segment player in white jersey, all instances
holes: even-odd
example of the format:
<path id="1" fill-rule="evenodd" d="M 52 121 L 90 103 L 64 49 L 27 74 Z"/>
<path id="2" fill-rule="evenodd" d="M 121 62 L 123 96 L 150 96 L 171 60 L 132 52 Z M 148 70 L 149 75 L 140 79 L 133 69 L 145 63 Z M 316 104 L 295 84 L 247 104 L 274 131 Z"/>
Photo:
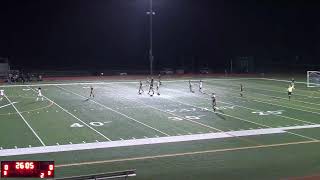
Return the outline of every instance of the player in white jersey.
<path id="1" fill-rule="evenodd" d="M 2 89 L 0 89 L 0 101 L 3 99 L 4 95 L 4 90 Z"/>
<path id="2" fill-rule="evenodd" d="M 290 101 L 291 99 L 291 97 L 294 87 L 295 86 L 289 85 L 289 88 L 287 89 L 288 91 L 288 97 Z"/>
<path id="3" fill-rule="evenodd" d="M 41 97 L 42 102 L 44 99 L 41 91 L 41 87 L 38 88 L 38 93 L 36 101 L 38 101 Z"/>
<path id="4" fill-rule="evenodd" d="M 199 92 L 203 93 L 202 92 L 203 83 L 202 80 L 200 80 L 199 85 Z"/>

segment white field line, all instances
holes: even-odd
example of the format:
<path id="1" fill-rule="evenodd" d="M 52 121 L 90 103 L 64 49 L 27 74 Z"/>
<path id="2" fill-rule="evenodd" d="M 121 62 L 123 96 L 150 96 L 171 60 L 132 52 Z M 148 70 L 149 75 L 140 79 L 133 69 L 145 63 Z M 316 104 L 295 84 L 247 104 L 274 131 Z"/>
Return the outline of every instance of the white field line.
<path id="1" fill-rule="evenodd" d="M 276 90 L 268 89 L 264 89 L 251 87 L 247 89 L 253 89 L 266 91 L 275 92 L 279 93 L 286 94 L 286 88 L 284 88 L 284 91 Z M 277 81 L 286 82 L 290 82 L 292 81 L 280 80 L 272 79 L 264 78 L 260 78 L 260 80 L 270 80 Z M 295 96 L 310 97 L 309 95 L 295 94 L 294 94 Z M 307 93 L 312 93 L 312 92 L 304 90 L 298 89 L 296 90 L 299 91 L 303 91 Z M 231 85 L 229 86 L 233 86 L 239 88 L 239 86 Z M 302 82 L 297 82 L 300 83 L 304 83 Z M 316 105 L 320 105 L 320 104 L 316 104 Z M 225 87 L 220 87 L 223 88 Z M 258 78 L 257 80 L 259 80 Z M 297 101 L 296 99 L 295 101 Z"/>
<path id="2" fill-rule="evenodd" d="M 319 108 L 314 108 L 300 105 L 294 104 L 295 106 L 304 108 L 309 109 L 315 110 L 319 110 Z M 298 102 L 302 102 L 306 104 L 316 105 L 319 106 L 320 104 L 314 103 L 304 102 L 306 101 L 294 100 L 295 99 L 291 100 L 294 102 L 294 101 Z M 268 99 L 257 98 L 259 99 L 271 102 L 278 101 L 275 99 L 270 100 L 272 99 L 270 99 L 266 100 Z M 283 98 L 281 99 L 285 99 L 289 100 L 287 98 Z M 262 94 L 260 93 L 255 93 L 258 94 Z M 263 95 L 266 96 L 268 95 Z M 296 95 L 295 93 L 294 95 Z M 271 95 L 270 97 L 272 97 Z M 274 95 L 273 97 L 275 97 Z"/>
<path id="3" fill-rule="evenodd" d="M 221 130 L 208 125 L 195 121 L 191 120 L 175 114 L 161 109 L 155 107 L 144 103 L 139 100 L 135 99 L 135 100 L 123 97 L 122 98 L 128 99 L 126 100 L 137 102 L 144 105 L 144 106 L 149 107 L 158 111 L 178 117 L 185 120 L 199 125 L 207 128 L 217 130 L 215 131 L 224 132 Z M 182 129 L 179 129 L 187 133 L 191 133 Z"/>
<path id="4" fill-rule="evenodd" d="M 318 139 L 313 138 L 299 134 L 287 131 L 285 131 L 289 134 L 290 134 L 304 138 L 311 140 L 318 141 Z"/>
<path id="5" fill-rule="evenodd" d="M 82 123 L 89 128 L 95 132 L 100 135 L 104 138 L 109 141 L 111 141 L 111 139 L 110 139 L 100 132 L 89 125 L 82 120 L 77 117 L 71 113 L 67 110 L 65 109 L 55 102 L 47 97 L 43 95 L 43 97 L 57 106 L 65 112 L 77 120 Z M 35 90 L 29 87 L 31 89 L 35 92 L 36 92 Z"/>
<path id="6" fill-rule="evenodd" d="M 243 121 L 253 124 L 264 127 L 271 128 L 273 127 L 266 125 L 258 123 L 248 120 L 238 117 L 237 117 L 230 115 L 218 112 L 216 111 L 215 113 L 214 111 L 207 108 L 201 107 L 187 103 L 182 102 L 177 100 L 173 100 L 168 98 L 166 98 L 170 101 L 182 104 L 193 107 L 201 109 L 206 109 L 208 111 L 221 115 L 229 117 Z"/>
<path id="7" fill-rule="evenodd" d="M 134 101 L 140 103 L 140 104 L 144 104 L 144 105 L 156 110 L 157 110 L 164 113 L 172 115 L 176 117 L 178 117 L 185 120 L 199 125 L 207 128 L 215 130 L 220 132 L 224 132 L 221 130 L 216 128 L 202 123 L 188 119 L 184 117 L 180 116 L 170 112 L 157 108 L 150 105 L 148 105 L 139 101 Z M 127 99 L 131 101 L 133 100 Z M 186 131 L 185 131 L 185 132 L 189 133 Z"/>
<path id="8" fill-rule="evenodd" d="M 216 112 L 214 112 L 214 111 L 207 108 L 205 109 L 207 110 L 214 113 L 229 117 L 243 121 L 248 122 L 252 124 L 253 124 L 264 127 L 271 128 L 270 126 L 258 123 L 248 120 L 238 117 L 237 117 L 230 115 L 222 113 Z M 196 107 L 194 108 L 204 109 L 204 107 L 200 107 L 196 105 L 191 105 L 193 104 L 186 103 L 176 100 L 172 100 L 172 98 L 170 99 L 171 98 L 166 98 L 167 100 L 177 103 L 183 104 L 189 106 Z M 181 93 L 183 93 L 182 91 Z"/>
<path id="9" fill-rule="evenodd" d="M 247 107 L 241 105 L 237 105 L 235 104 L 222 101 L 218 100 L 220 101 L 216 101 L 224 104 L 228 104 L 234 106 L 235 106 L 246 109 L 256 111 L 262 111 L 258 109 L 255 109 Z M 290 117 L 282 115 L 273 115 L 276 116 L 284 118 L 289 119 L 296 121 L 302 122 L 310 124 L 317 124 L 315 123 L 314 123 L 307 121 L 302 120 L 295 118 Z M 210 100 L 212 99 L 200 97 L 201 98 L 209 100 Z M 242 98 L 240 97 L 234 97 L 237 98 Z"/>
<path id="10" fill-rule="evenodd" d="M 229 115 L 223 113 L 215 112 L 212 110 L 206 109 L 209 111 L 222 115 L 228 116 L 244 121 L 254 124 L 265 127 L 273 128 L 270 126 L 259 123 L 254 122 L 252 121 L 246 120 L 242 118 L 237 117 Z M 201 107 L 200 107 L 190 104 L 179 101 L 168 99 L 171 101 L 176 102 L 187 105 L 199 108 L 203 108 Z M 291 134 L 296 135 L 300 137 L 304 137 L 310 140 L 310 139 L 315 140 L 314 138 L 309 137 L 301 135 L 294 133 L 288 133 Z"/>
<path id="11" fill-rule="evenodd" d="M 37 138 L 44 147 L 45 145 L 45 144 L 42 140 L 30 125 L 26 120 L 15 106 L 11 101 L 5 94 L 4 96 L 16 111 L 23 120 L 25 123 Z"/>
<path id="12" fill-rule="evenodd" d="M 287 108 L 292 109 L 293 109 L 306 112 L 310 113 L 319 114 L 320 116 L 320 113 L 318 112 L 310 111 L 296 108 L 282 105 L 278 104 L 270 103 L 276 100 L 266 100 L 268 99 L 257 98 L 252 96 L 248 96 L 252 101 L 256 101 L 262 103 L 269 104 L 273 105 Z M 307 106 L 295 105 L 297 106 L 305 108 L 313 109 L 315 108 L 305 107 Z M 233 93 L 231 94 L 235 94 L 237 93 Z M 237 97 L 235 98 L 239 98 L 241 97 Z M 259 100 L 263 100 L 263 101 L 259 101 Z M 267 102 L 263 102 L 265 101 L 269 101 Z"/>
<path id="13" fill-rule="evenodd" d="M 268 102 L 263 102 L 266 101 L 271 101 L 269 100 L 259 98 L 256 98 L 252 96 L 248 96 L 250 100 L 258 102 L 267 104 L 272 105 L 278 106 L 286 108 L 298 110 L 307 112 L 311 113 L 318 114 L 320 115 L 320 113 L 312 111 L 302 110 L 304 109 L 299 109 L 292 107 L 276 104 Z M 299 121 L 308 123 L 313 124 L 313 123 L 306 121 L 301 120 L 294 118 L 289 117 L 280 115 L 276 115 L 279 116 L 284 117 L 290 119 Z M 234 96 L 234 97 L 240 99 L 244 99 L 241 97 Z M 230 93 L 233 94 L 237 94 L 235 93 Z M 306 107 L 304 106 L 299 106 L 302 107 Z M 262 101 L 258 101 L 260 100 L 264 100 Z M 239 105 L 234 105 L 237 106 Z M 258 100 L 256 99 L 260 99 Z"/>
<path id="14" fill-rule="evenodd" d="M 200 123 L 200 122 L 189 119 L 175 114 L 171 112 L 166 111 L 152 106 L 138 101 L 140 103 L 146 105 L 144 106 L 149 106 L 149 107 L 162 112 L 175 116 L 190 122 L 196 124 L 197 124 L 204 127 L 215 130 L 219 132 L 223 132 L 228 134 L 228 133 L 223 131 L 223 130 L 213 127 L 203 123 Z M 251 142 L 249 143 L 260 144 L 253 141 L 245 139 L 239 138 L 240 139 L 244 141 Z M 133 101 L 127 98 L 125 98 L 131 101 Z M 166 99 L 168 99 L 167 97 Z"/>
<path id="15" fill-rule="evenodd" d="M 279 93 L 286 94 L 287 91 L 285 87 L 284 90 L 284 91 L 277 90 L 267 89 L 256 88 L 250 87 L 249 89 L 263 90 L 266 91 L 275 92 Z M 296 94 L 296 93 L 293 95 L 297 96 L 308 97 L 309 99 L 310 95 Z M 305 91 L 307 93 L 311 93 L 313 92 L 302 90 L 297 89 L 296 91 Z"/>
<path id="16" fill-rule="evenodd" d="M 315 123 L 314 123 L 307 121 L 302 120 L 290 117 L 281 115 L 277 115 L 275 114 L 274 116 L 282 117 L 283 118 L 290 119 L 296 121 L 302 122 L 310 124 L 317 124 Z M 246 109 L 256 111 L 261 111 L 261 110 L 250 108 L 243 106 L 234 104 L 221 101 L 217 101 L 217 102 L 221 102 L 222 103 L 231 105 Z"/>
<path id="17" fill-rule="evenodd" d="M 16 104 L 18 102 L 13 102 L 2 106 L 0 106 L 0 109 L 5 107 L 10 106 L 13 104 Z"/>
<path id="18" fill-rule="evenodd" d="M 268 95 L 260 93 L 254 92 L 251 93 L 257 94 L 268 97 L 270 97 L 274 98 L 274 97 L 279 99 L 288 100 L 288 98 L 281 97 L 277 96 Z M 290 101 L 296 102 L 300 102 L 305 104 L 316 105 L 320 106 L 320 104 L 316 103 L 313 103 L 300 100 L 294 99 L 293 99 Z M 304 106 L 296 105 L 298 106 L 307 108 L 311 109 L 315 109 L 317 108 L 313 108 Z M 275 101 L 277 100 L 272 100 Z M 270 99 L 269 101 L 271 101 Z"/>
<path id="19" fill-rule="evenodd" d="M 118 147 L 126 147 L 143 145 L 158 144 L 177 142 L 182 142 L 202 140 L 219 139 L 238 137 L 254 136 L 259 135 L 276 134 L 280 134 L 285 133 L 289 130 L 301 129 L 318 128 L 320 127 L 320 124 L 316 125 L 298 126 L 275 128 L 260 129 L 237 131 L 228 131 L 227 134 L 224 132 L 197 134 L 190 135 L 176 136 L 165 137 L 149 138 L 136 139 L 124 140 L 113 141 L 103 142 L 72 144 L 48 146 L 44 147 L 21 148 L 17 149 L 8 149 L 0 150 L 0 157 L 5 156 L 11 156 L 33 154 L 39 154 L 46 153 L 61 152 L 81 150 L 99 149 L 104 148 L 104 149 Z M 311 140 L 314 142 L 320 142 L 317 140 Z M 270 146 L 268 145 L 258 145 L 261 146 Z"/>
<path id="20" fill-rule="evenodd" d="M 296 110 L 298 111 L 302 111 L 314 114 L 316 114 L 320 115 L 320 113 L 312 111 L 309 111 L 305 110 L 292 107 L 281 105 L 268 102 L 264 102 L 264 101 L 257 100 L 257 98 L 253 98 L 252 97 L 252 101 L 260 102 L 261 103 L 268 104 L 276 106 L 283 107 Z M 263 100 L 265 99 L 260 99 L 262 100 Z M 258 98 L 259 99 L 261 98 Z"/>
<path id="21" fill-rule="evenodd" d="M 277 116 L 284 118 L 289 119 L 296 121 L 302 122 L 310 124 L 316 124 L 308 121 L 306 121 L 295 118 L 290 117 L 282 115 L 274 115 Z M 231 105 L 234 106 L 240 107 L 246 109 L 256 111 L 262 111 L 260 110 L 251 108 L 243 106 L 230 103 L 229 103 L 222 101 L 218 100 L 220 101 L 216 101 L 218 102 Z M 208 100 L 212 100 L 211 99 L 200 96 L 194 95 L 192 96 L 197 97 Z M 233 96 L 236 98 L 243 99 L 242 97 Z M 185 93 L 186 95 L 186 92 L 178 91 L 181 93 Z M 172 91 L 171 89 L 167 89 L 167 90 Z"/>
<path id="22" fill-rule="evenodd" d="M 170 136 L 170 135 L 166 133 L 151 126 L 137 120 L 122 113 L 118 111 L 104 105 L 98 102 L 93 100 L 94 99 L 90 99 L 91 102 L 95 102 L 94 103 L 99 105 L 111 111 L 121 115 L 140 124 L 144 126 L 154 130 L 164 135 L 169 136 Z M 87 98 L 86 97 L 74 92 L 59 86 L 55 86 L 57 87 L 73 94 L 83 98 Z"/>
<path id="23" fill-rule="evenodd" d="M 264 91 L 269 91 L 273 92 L 282 93 L 284 95 L 286 95 L 286 91 L 281 91 L 266 89 L 257 88 L 251 87 L 247 87 L 247 89 L 254 89 Z M 268 97 L 276 98 L 286 100 L 288 100 L 288 98 L 280 97 L 279 96 L 267 95 L 262 93 L 254 92 L 250 92 L 253 94 L 257 94 Z M 315 105 L 320 106 L 320 104 L 316 103 L 309 102 L 303 101 L 301 100 L 293 99 L 290 101 L 296 102 L 300 102 L 306 104 Z M 318 108 L 313 108 L 300 105 L 294 105 L 296 106 L 303 107 L 309 109 L 313 109 L 318 110 Z M 220 86 L 218 87 L 214 86 L 214 88 L 218 88 L 230 90 L 230 88 Z M 239 91 L 235 92 L 231 92 L 231 93 L 239 95 Z M 307 95 L 295 94 L 294 95 L 302 96 L 306 96 Z M 233 85 L 229 85 L 234 87 L 236 88 L 238 88 L 240 87 Z M 266 100 L 269 101 L 278 101 L 276 100 Z M 237 90 L 231 89 L 231 91 L 235 91 Z M 213 86 L 211 83 L 209 86 Z"/>
<path id="24" fill-rule="evenodd" d="M 271 78 L 260 78 L 260 79 L 273 81 L 284 82 L 290 82 L 292 81 L 286 80 L 277 79 Z M 304 84 L 308 84 L 306 82 L 297 81 L 294 83 Z"/>
<path id="25" fill-rule="evenodd" d="M 96 82 L 85 82 L 67 83 L 47 83 L 33 84 L 15 85 L 1 85 L 0 87 L 26 87 L 31 86 L 29 87 L 50 86 L 61 86 L 80 85 L 87 85 L 112 84 L 131 84 L 131 83 L 139 85 L 137 84 L 139 84 L 138 80 L 136 81 L 118 81 L 100 82 L 102 81 Z M 207 78 L 210 80 L 241 80 L 258 79 L 262 79 L 260 78 L 232 78 L 234 79 L 222 78 L 217 79 L 211 78 Z M 187 82 L 190 80 L 188 79 L 184 79 L 180 80 L 163 80 L 161 81 L 167 83 L 178 82 Z"/>
<path id="26" fill-rule="evenodd" d="M 264 89 L 251 87 L 247 87 L 247 89 L 253 89 L 265 91 L 277 92 L 278 93 L 286 94 L 286 91 L 281 91 L 268 89 Z M 254 94 L 259 94 L 263 96 L 271 97 L 275 97 L 280 99 L 284 99 L 288 100 L 288 98 L 285 98 L 277 96 L 267 95 L 261 93 L 255 92 L 251 92 Z M 292 101 L 300 102 L 302 103 L 314 105 L 320 105 L 320 104 L 316 103 L 313 103 L 300 100 L 292 99 Z M 295 106 L 301 107 L 309 109 L 318 110 L 317 108 L 307 107 L 308 106 L 296 105 L 295 103 Z M 230 88 L 219 86 L 220 87 L 214 86 L 214 88 L 230 90 Z M 278 100 L 276 100 L 264 99 L 264 100 L 273 102 Z M 228 86 L 232 86 L 236 88 L 239 88 L 239 86 L 229 84 L 231 85 Z M 229 92 L 231 93 L 239 95 L 239 91 L 237 91 L 237 93 L 233 92 Z M 293 95 L 300 96 L 305 96 L 307 95 L 295 94 Z M 236 91 L 233 89 L 231 89 L 231 91 Z M 211 83 L 209 86 L 213 86 Z M 308 95 L 307 97 L 309 97 Z"/>
<path id="27" fill-rule="evenodd" d="M 315 143 L 319 143 L 320 141 L 296 141 L 298 142 L 281 143 L 265 145 L 245 146 L 241 147 L 229 148 L 219 149 L 215 149 L 200 151 L 183 152 L 181 153 L 167 154 L 148 156 L 144 156 L 129 158 L 118 159 L 104 160 L 98 161 L 84 162 L 68 164 L 62 164 L 54 166 L 57 168 L 67 167 L 87 165 L 102 164 L 110 163 L 123 162 L 130 161 L 147 160 L 151 159 L 156 160 L 154 159 L 164 158 L 177 157 L 195 155 L 206 154 L 222 152 L 228 152 L 244 150 L 260 149 L 265 148 L 283 147 L 293 145 L 298 145 Z"/>
<path id="28" fill-rule="evenodd" d="M 251 92 L 254 94 L 258 94 L 263 96 L 270 97 L 274 98 L 275 97 L 279 99 L 288 100 L 288 98 L 279 97 L 279 96 L 266 95 L 262 93 L 255 92 Z M 300 100 L 294 99 L 291 100 L 294 102 L 300 102 L 306 104 L 315 105 L 319 106 L 320 104 L 316 103 L 313 103 Z M 247 89 L 255 89 L 260 90 L 273 91 L 277 92 L 285 94 L 283 93 L 286 91 L 281 92 L 279 91 L 263 89 L 255 88 L 250 87 L 250 88 Z M 314 108 L 300 105 L 296 105 L 295 103 L 295 106 L 302 107 L 304 108 L 317 110 L 320 108 Z M 275 99 L 269 99 L 265 101 L 271 101 L 273 102 L 278 100 Z M 229 88 L 221 87 L 221 85 L 219 88 L 227 89 Z M 304 96 L 306 95 L 295 94 L 294 95 Z M 238 93 L 233 93 L 236 94 L 240 94 Z"/>

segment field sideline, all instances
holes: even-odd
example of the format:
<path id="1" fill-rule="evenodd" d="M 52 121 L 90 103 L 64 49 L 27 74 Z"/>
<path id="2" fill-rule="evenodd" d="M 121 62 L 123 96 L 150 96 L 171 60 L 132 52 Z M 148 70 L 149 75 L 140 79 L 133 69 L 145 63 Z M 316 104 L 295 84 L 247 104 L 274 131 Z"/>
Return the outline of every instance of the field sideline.
<path id="1" fill-rule="evenodd" d="M 137 177 L 131 179 L 193 179 L 198 176 L 202 179 L 276 179 L 317 174 L 320 170 L 320 155 L 316 152 L 320 147 L 320 101 L 320 91 L 316 88 L 307 88 L 304 80 L 298 80 L 291 102 L 289 101 L 286 92 L 289 81 L 275 78 L 204 78 L 204 93 L 198 92 L 198 79 L 192 79 L 194 92 L 190 94 L 187 79 L 177 79 L 163 80 L 160 89 L 160 96 L 137 95 L 138 81 L 113 81 L 63 82 L 17 85 L 1 85 L 0 89 L 4 89 L 6 96 L 0 103 L 0 160 L 22 159 L 55 160 L 57 165 L 56 177 L 60 177 L 132 169 L 137 169 Z M 209 95 L 212 91 L 217 94 L 217 112 L 213 112 Z M 36 102 L 36 88 L 41 86 L 46 100 Z M 95 98 L 88 99 L 90 85 L 95 88 Z M 239 97 L 239 84 L 244 84 L 244 97 Z M 182 170 L 190 173 L 181 174 Z M 274 172 L 275 167 L 279 170 Z"/>

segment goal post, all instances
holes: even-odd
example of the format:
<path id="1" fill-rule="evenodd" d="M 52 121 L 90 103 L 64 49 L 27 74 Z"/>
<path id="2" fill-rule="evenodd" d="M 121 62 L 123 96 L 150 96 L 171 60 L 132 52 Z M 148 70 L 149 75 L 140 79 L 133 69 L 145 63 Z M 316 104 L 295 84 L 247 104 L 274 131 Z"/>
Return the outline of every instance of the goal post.
<path id="1" fill-rule="evenodd" d="M 320 87 L 320 71 L 307 71 L 307 87 Z"/>

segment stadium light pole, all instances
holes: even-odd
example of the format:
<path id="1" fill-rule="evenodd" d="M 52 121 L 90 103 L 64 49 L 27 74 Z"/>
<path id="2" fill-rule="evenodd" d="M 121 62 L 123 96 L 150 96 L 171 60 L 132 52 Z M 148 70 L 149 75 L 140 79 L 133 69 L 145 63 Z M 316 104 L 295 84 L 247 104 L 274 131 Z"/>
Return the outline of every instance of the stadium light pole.
<path id="1" fill-rule="evenodd" d="M 149 53 L 150 69 L 150 75 L 153 75 L 153 63 L 154 59 L 153 52 L 153 15 L 155 15 L 155 12 L 153 10 L 153 0 L 150 0 L 149 3 L 149 12 L 148 10 L 147 15 L 149 15 L 149 38 L 150 42 L 148 43 L 150 43 L 149 48 Z"/>

